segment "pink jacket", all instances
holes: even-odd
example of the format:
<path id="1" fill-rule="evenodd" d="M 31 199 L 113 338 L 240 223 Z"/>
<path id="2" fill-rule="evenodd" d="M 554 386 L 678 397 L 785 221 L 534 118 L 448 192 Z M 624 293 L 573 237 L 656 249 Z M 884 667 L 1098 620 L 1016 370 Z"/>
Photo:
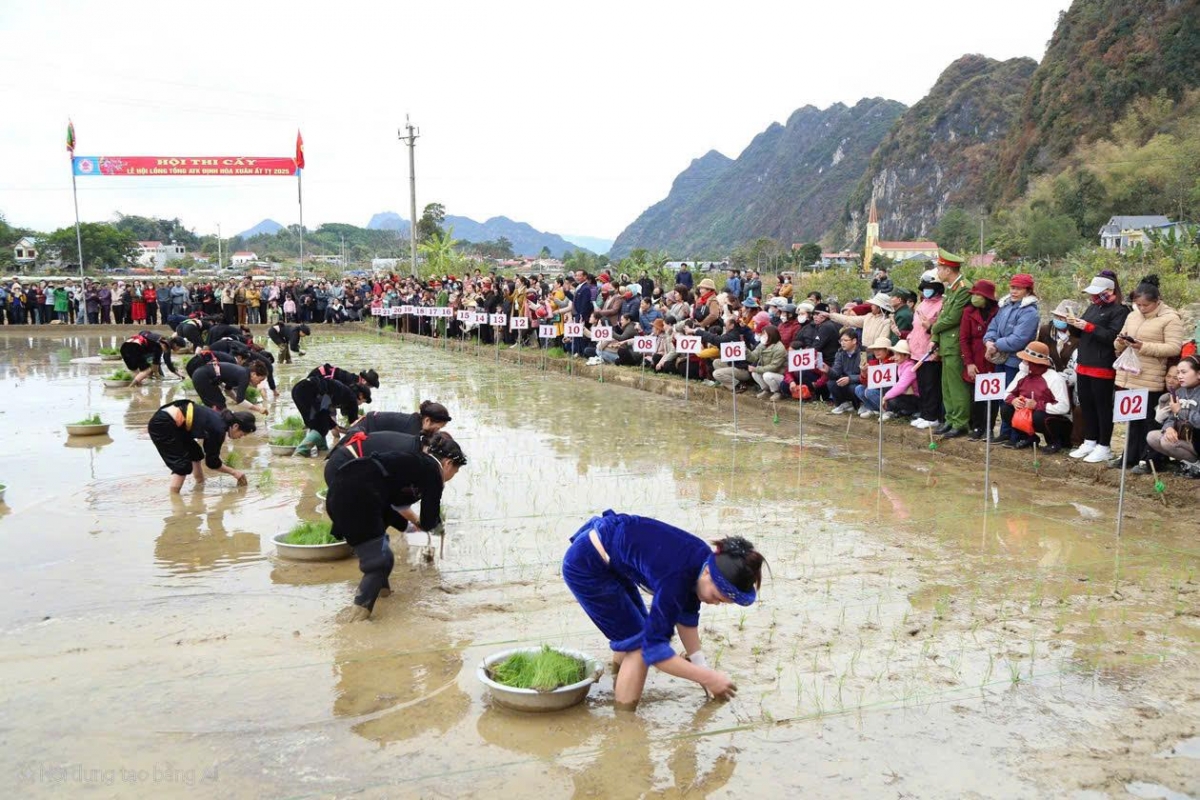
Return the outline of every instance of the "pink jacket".
<path id="1" fill-rule="evenodd" d="M 928 318 L 932 324 L 940 313 L 943 302 L 942 296 L 935 296 L 934 298 L 922 299 L 915 308 L 913 327 L 907 338 L 912 360 L 918 361 L 929 352 L 931 339 L 929 332 L 922 323 L 918 313 Z"/>
<path id="2" fill-rule="evenodd" d="M 918 395 L 916 362 L 910 358 L 899 363 L 899 381 L 883 396 L 887 400 L 892 400 L 906 394 Z"/>

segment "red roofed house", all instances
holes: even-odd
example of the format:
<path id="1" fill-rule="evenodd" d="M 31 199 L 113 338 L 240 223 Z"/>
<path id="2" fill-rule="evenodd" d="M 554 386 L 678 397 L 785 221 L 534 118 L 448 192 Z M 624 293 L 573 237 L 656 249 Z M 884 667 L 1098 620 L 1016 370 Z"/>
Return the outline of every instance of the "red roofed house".
<path id="1" fill-rule="evenodd" d="M 236 251 L 230 258 L 231 265 L 244 265 L 258 260 L 256 253 L 249 251 Z"/>
<path id="2" fill-rule="evenodd" d="M 870 269 L 873 256 L 880 255 L 896 262 L 917 258 L 926 259 L 936 259 L 939 252 L 937 243 L 930 241 L 885 241 L 879 239 L 879 223 L 875 200 L 871 200 L 864 253 L 863 270 Z"/>

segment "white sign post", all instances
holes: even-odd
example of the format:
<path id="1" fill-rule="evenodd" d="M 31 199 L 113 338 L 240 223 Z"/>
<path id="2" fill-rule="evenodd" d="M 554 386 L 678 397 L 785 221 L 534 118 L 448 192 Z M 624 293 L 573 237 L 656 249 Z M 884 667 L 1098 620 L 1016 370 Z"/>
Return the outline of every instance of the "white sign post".
<path id="1" fill-rule="evenodd" d="M 568 364 L 568 374 L 573 376 L 573 365 L 577 344 L 576 340 L 583 337 L 583 324 L 580 322 L 565 322 L 563 332 L 564 345 L 569 343 L 570 347 L 564 347 L 564 351 L 569 349 L 567 360 Z"/>
<path id="2" fill-rule="evenodd" d="M 596 352 L 597 356 L 600 360 L 599 365 L 599 382 L 604 383 L 604 360 L 600 355 L 600 344 L 606 342 L 612 341 L 613 335 L 612 328 L 606 325 L 597 324 L 592 329 L 592 339 L 596 344 Z"/>
<path id="3" fill-rule="evenodd" d="M 1127 466 L 1127 456 L 1130 450 L 1129 430 L 1131 421 L 1145 420 L 1148 415 L 1149 395 L 1148 390 L 1122 390 L 1114 393 L 1113 423 L 1126 422 L 1126 443 L 1121 458 L 1121 473 L 1118 499 L 1117 522 L 1117 538 L 1119 543 L 1122 532 L 1123 520 L 1123 505 Z"/>
<path id="4" fill-rule="evenodd" d="M 548 351 L 551 341 L 557 336 L 557 330 L 555 325 L 539 324 L 538 329 L 538 336 L 540 341 L 541 359 L 541 369 L 545 372 L 547 365 Z"/>
<path id="5" fill-rule="evenodd" d="M 879 469 L 882 473 L 883 463 L 883 398 L 885 390 L 895 385 L 898 381 L 898 365 L 894 363 L 869 365 L 867 369 L 868 379 L 867 389 L 877 389 L 879 393 L 878 453 Z"/>
<path id="6" fill-rule="evenodd" d="M 521 315 L 513 315 L 510 321 L 511 330 L 515 331 L 517 349 L 518 353 L 518 365 L 522 365 L 522 351 L 524 334 L 529 328 L 529 321 L 528 317 Z"/>
<path id="7" fill-rule="evenodd" d="M 990 461 L 992 426 L 992 405 L 995 400 L 1003 401 L 1005 394 L 1005 375 L 1001 373 L 978 373 L 975 378 L 974 389 L 974 402 L 986 402 L 985 423 L 985 475 L 983 493 L 986 508 L 987 498 L 990 489 Z"/>
<path id="8" fill-rule="evenodd" d="M 640 369 L 639 384 L 640 388 L 644 388 L 644 382 L 645 362 L 647 357 L 653 354 L 655 347 L 656 341 L 655 337 L 646 335 L 639 335 L 634 338 L 633 343 L 633 350 L 639 361 Z"/>
<path id="9" fill-rule="evenodd" d="M 677 352 L 681 353 L 685 360 L 685 403 L 688 403 L 688 392 L 690 380 L 690 360 L 691 356 L 696 355 L 701 351 L 701 337 L 692 335 L 677 335 L 676 342 L 676 346 Z"/>
<path id="10" fill-rule="evenodd" d="M 503 331 L 507 324 L 507 315 L 503 313 L 493 313 L 489 315 L 489 323 L 492 328 L 495 350 L 495 358 L 497 365 L 499 362 L 500 345 L 503 338 Z"/>
<path id="11" fill-rule="evenodd" d="M 815 370 L 818 364 L 820 354 L 813 348 L 788 350 L 788 371 L 797 373 L 797 383 L 799 387 L 798 434 L 801 451 L 803 447 L 803 372 L 807 370 Z"/>
<path id="12" fill-rule="evenodd" d="M 744 361 L 746 357 L 745 350 L 745 342 L 741 341 L 734 342 L 721 342 L 719 349 L 719 359 L 727 364 L 731 365 L 735 362 Z M 737 380 L 735 374 L 731 379 L 731 390 L 734 432 L 737 433 L 737 408 L 736 404 L 737 386 Z"/>

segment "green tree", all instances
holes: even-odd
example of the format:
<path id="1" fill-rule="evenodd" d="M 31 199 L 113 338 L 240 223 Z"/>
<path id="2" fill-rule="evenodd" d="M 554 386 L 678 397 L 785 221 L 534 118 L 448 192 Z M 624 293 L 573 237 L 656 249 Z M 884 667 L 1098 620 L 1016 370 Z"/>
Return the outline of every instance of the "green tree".
<path id="1" fill-rule="evenodd" d="M 820 260 L 822 252 L 820 245 L 813 242 L 809 242 L 804 244 L 796 251 L 798 262 L 801 267 L 808 266 Z"/>
<path id="2" fill-rule="evenodd" d="M 160 241 L 165 243 L 176 242 L 191 250 L 196 249 L 201 241 L 194 232 L 186 228 L 179 218 L 167 219 L 145 217 L 134 215 L 123 215 L 118 212 L 114 227 L 130 234 L 138 241 Z"/>
<path id="3" fill-rule="evenodd" d="M 460 258 L 455 248 L 458 242 L 453 239 L 453 228 L 433 233 L 428 239 L 419 244 L 418 249 L 424 260 L 425 269 L 422 274 L 442 276 L 450 273 L 461 263 Z"/>
<path id="4" fill-rule="evenodd" d="M 939 221 L 934 232 L 935 238 L 940 247 L 956 253 L 969 252 L 974 250 L 973 244 L 977 243 L 977 221 L 961 208 L 953 207 L 948 209 Z"/>
<path id="5" fill-rule="evenodd" d="M 102 268 L 123 267 L 129 265 L 134 258 L 137 240 L 129 233 L 106 223 L 82 223 L 80 229 L 85 259 L 85 268 Z M 39 262 L 44 264 L 57 257 L 65 264 L 79 264 L 79 259 L 75 227 L 66 227 L 57 230 L 42 239 L 42 245 L 39 250 Z"/>
<path id="6" fill-rule="evenodd" d="M 417 239 L 419 243 L 425 242 L 435 235 L 443 234 L 442 224 L 445 219 L 445 207 L 439 203 L 431 203 L 426 205 L 417 226 Z"/>
<path id="7" fill-rule="evenodd" d="M 545 259 L 553 257 L 552 256 L 549 246 L 543 246 L 539 254 L 539 258 Z"/>
<path id="8" fill-rule="evenodd" d="M 1081 240 L 1074 219 L 1064 214 L 1037 215 L 1030 225 L 1024 255 L 1039 258 L 1059 258 L 1065 255 L 1080 244 Z"/>

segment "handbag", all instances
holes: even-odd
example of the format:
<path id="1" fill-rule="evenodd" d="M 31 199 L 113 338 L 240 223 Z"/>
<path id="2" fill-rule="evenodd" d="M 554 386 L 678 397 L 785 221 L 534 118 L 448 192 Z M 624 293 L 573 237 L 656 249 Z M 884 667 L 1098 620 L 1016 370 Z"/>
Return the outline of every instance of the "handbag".
<path id="1" fill-rule="evenodd" d="M 1033 409 L 1027 407 L 1016 410 L 1013 416 L 1011 425 L 1015 429 L 1023 432 L 1029 435 L 1033 435 L 1035 431 L 1033 417 Z"/>
<path id="2" fill-rule="evenodd" d="M 996 350 L 991 356 L 985 354 L 985 359 L 993 364 L 1002 365 L 1011 357 L 1011 353 Z"/>
<path id="3" fill-rule="evenodd" d="M 1136 350 L 1132 348 L 1126 348 L 1117 358 L 1113 366 L 1115 370 L 1128 372 L 1133 375 L 1138 375 L 1142 371 L 1139 357 Z"/>

